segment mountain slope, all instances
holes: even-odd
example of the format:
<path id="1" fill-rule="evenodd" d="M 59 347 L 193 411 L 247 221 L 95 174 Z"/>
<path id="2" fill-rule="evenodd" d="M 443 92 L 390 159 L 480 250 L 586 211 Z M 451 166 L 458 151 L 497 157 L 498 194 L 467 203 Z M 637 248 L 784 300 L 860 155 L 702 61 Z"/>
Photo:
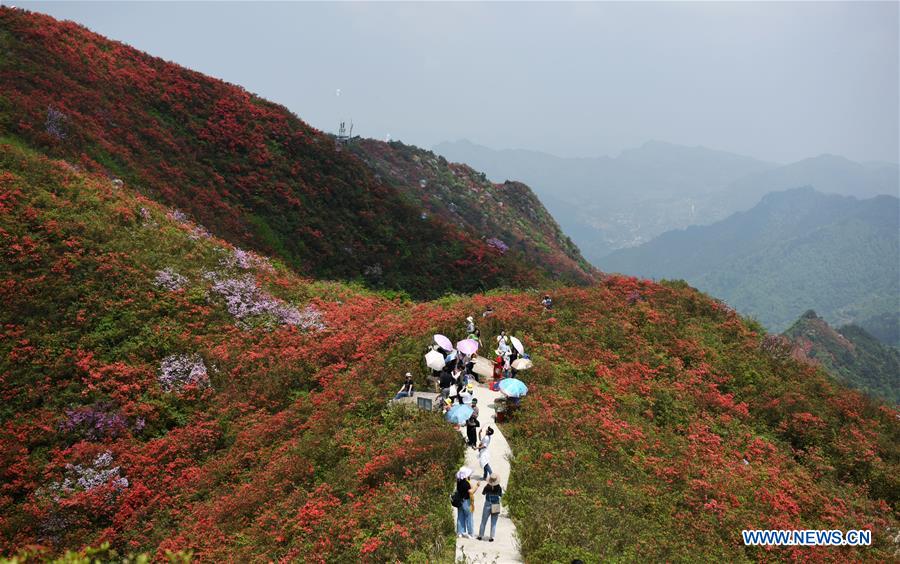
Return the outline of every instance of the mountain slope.
<path id="1" fill-rule="evenodd" d="M 0 555 L 35 554 L 40 561 L 105 541 L 121 554 L 145 552 L 162 562 L 170 551 L 190 551 L 196 561 L 441 562 L 452 558 L 453 524 L 447 497 L 464 450 L 459 433 L 434 414 L 387 406 L 405 371 L 413 372 L 417 389 L 428 386 L 421 354 L 436 332 L 458 337 L 464 318 L 492 304 L 496 314 L 481 323 L 485 339 L 505 328 L 523 340 L 536 365 L 522 376 L 531 388 L 516 417 L 503 427 L 515 454 L 505 503 L 519 526 L 525 559 L 540 562 L 578 558 L 633 561 L 754 560 L 885 561 L 892 557 L 900 490 L 899 413 L 836 383 L 818 368 L 792 359 L 760 326 L 686 285 L 606 275 L 590 286 L 554 289 L 554 309 L 545 312 L 536 290 L 502 290 L 416 302 L 351 284 L 302 278 L 286 261 L 236 247 L 241 234 L 220 238 L 147 195 L 166 199 L 135 176 L 122 185 L 94 166 L 76 165 L 53 144 L 33 148 L 18 135 L 0 141 L 0 504 Z M 872 529 L 873 547 L 744 548 L 737 535 L 741 528 Z M 307 154 L 333 178 L 368 167 L 344 156 Z M 175 146 L 159 160 L 189 166 Z M 102 48 L 85 60 L 118 66 Z M 3 21 L 33 16 L 2 8 Z M 429 277 L 427 260 L 408 276 Z M 394 222 L 397 218 L 375 215 L 371 221 Z M 396 192 L 404 206 L 413 196 Z"/>
<path id="2" fill-rule="evenodd" d="M 364 281 L 374 287 L 405 290 L 418 297 L 501 286 L 538 286 L 561 266 L 528 262 L 516 251 L 504 255 L 486 243 L 479 233 L 467 233 L 437 216 L 421 219 L 421 207 L 378 179 L 363 163 L 335 147 L 334 139 L 308 126 L 284 108 L 232 86 L 105 39 L 74 24 L 19 10 L 3 9 L 0 18 L 0 133 L 89 170 L 101 171 L 142 188 L 146 193 L 178 208 L 217 235 L 284 259 L 290 266 L 307 275 Z"/>
<path id="3" fill-rule="evenodd" d="M 521 534 L 523 552 L 529 561 L 600 558 L 689 560 L 699 554 L 731 562 L 773 557 L 763 549 L 745 548 L 734 538 L 740 528 L 872 528 L 874 547 L 782 549 L 776 558 L 885 560 L 891 552 L 887 530 L 896 526 L 900 432 L 896 413 L 834 383 L 816 368 L 790 359 L 732 311 L 681 283 L 664 285 L 613 276 L 592 287 L 558 289 L 552 316 L 544 312 L 535 292 L 500 292 L 421 303 L 392 300 L 342 285 L 300 279 L 280 263 L 202 234 L 177 214 L 108 179 L 0 142 L 0 327 L 0 554 L 39 544 L 45 557 L 105 540 L 121 552 L 191 551 L 197 560 L 406 561 L 444 561 L 453 542 L 448 493 L 463 450 L 458 433 L 434 415 L 385 409 L 400 374 L 412 369 L 419 387 L 426 386 L 420 351 L 435 332 L 458 335 L 462 318 L 491 304 L 497 313 L 481 326 L 485 336 L 509 328 L 526 343 L 536 367 L 523 375 L 532 390 L 515 420 L 503 426 L 515 453 L 507 502 Z"/>
<path id="4" fill-rule="evenodd" d="M 726 300 L 740 311 L 754 316 L 775 331 L 786 329 L 800 310 L 814 309 L 832 323 L 864 322 L 873 316 L 890 315 L 896 324 L 900 313 L 900 267 L 896 259 L 900 250 L 900 201 L 888 195 L 866 200 L 822 194 L 808 187 L 768 195 L 752 209 L 711 225 L 670 232 L 640 247 L 618 251 L 605 259 L 602 266 L 607 270 L 655 278 L 682 278 L 701 289 Z"/>
<path id="5" fill-rule="evenodd" d="M 847 385 L 895 404 L 900 404 L 900 353 L 894 348 L 881 343 L 862 328 L 855 325 L 846 325 L 835 330 L 812 311 L 808 311 L 783 334 L 795 344 L 795 354 L 812 362 L 820 364 L 837 379 Z"/>
<path id="6" fill-rule="evenodd" d="M 562 233 L 558 225 L 531 190 L 522 183 L 508 181 L 502 184 L 492 184 L 481 174 L 464 165 L 452 164 L 430 152 L 398 142 L 387 143 L 369 139 L 358 139 L 347 145 L 350 151 L 359 156 L 383 178 L 432 214 L 438 215 L 448 223 L 459 226 L 467 233 L 481 234 L 488 244 L 507 252 L 520 251 L 530 263 L 549 266 L 552 273 L 570 281 L 588 282 L 592 268 L 584 259 L 572 241 Z"/>

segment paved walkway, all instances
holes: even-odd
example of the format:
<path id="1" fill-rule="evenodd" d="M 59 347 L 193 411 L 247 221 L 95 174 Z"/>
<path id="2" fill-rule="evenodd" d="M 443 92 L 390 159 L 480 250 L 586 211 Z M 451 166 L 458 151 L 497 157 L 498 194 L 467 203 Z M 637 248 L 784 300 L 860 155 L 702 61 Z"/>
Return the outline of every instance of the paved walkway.
<path id="1" fill-rule="evenodd" d="M 498 520 L 494 542 L 482 541 L 456 537 L 456 562 L 505 564 L 523 562 L 518 547 L 515 525 L 509 517 L 505 502 Z M 491 392 L 487 386 L 477 385 L 474 396 L 478 399 L 480 430 L 485 430 L 490 424 L 494 429 L 490 446 L 490 461 L 493 472 L 499 475 L 501 485 L 505 493 L 510 473 L 508 458 L 512 454 L 507 441 L 494 421 L 494 410 L 491 406 L 496 398 L 502 395 L 498 392 Z M 476 537 L 479 531 L 485 497 L 482 493 L 482 488 L 487 483 L 483 483 L 475 495 L 475 504 L 474 519 Z M 482 475 L 481 467 L 478 462 L 476 450 L 467 447 L 466 458 L 466 465 L 473 470 L 473 485 L 476 478 L 480 479 Z M 490 534 L 490 518 L 485 527 L 486 536 Z M 460 430 L 465 437 L 465 426 Z M 454 526 L 456 516 L 454 511 Z"/>

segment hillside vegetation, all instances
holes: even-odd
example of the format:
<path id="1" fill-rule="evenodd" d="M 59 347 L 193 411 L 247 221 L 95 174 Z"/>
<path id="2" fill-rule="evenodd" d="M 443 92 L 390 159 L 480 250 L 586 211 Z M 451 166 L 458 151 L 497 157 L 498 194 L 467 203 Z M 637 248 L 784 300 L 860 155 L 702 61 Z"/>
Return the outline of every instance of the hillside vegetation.
<path id="1" fill-rule="evenodd" d="M 846 325 L 835 329 L 831 327 L 813 311 L 808 311 L 783 334 L 794 343 L 796 356 L 822 366 L 837 379 L 845 384 L 896 405 L 900 404 L 900 351 L 880 342 L 864 329 L 856 325 Z"/>
<path id="2" fill-rule="evenodd" d="M 420 354 L 433 332 L 458 333 L 462 317 L 493 304 L 497 312 L 484 334 L 511 327 L 525 342 L 537 367 L 524 375 L 532 389 L 517 420 L 505 426 L 515 454 L 508 500 L 529 562 L 586 558 L 689 559 L 698 551 L 730 561 L 762 558 L 762 550 L 741 547 L 736 536 L 741 528 L 873 528 L 877 546 L 869 549 L 795 549 L 776 552 L 777 558 L 881 558 L 889 554 L 887 528 L 896 526 L 899 428 L 895 413 L 832 383 L 821 371 L 767 346 L 760 328 L 689 287 L 611 277 L 592 288 L 559 290 L 553 314 L 543 313 L 536 293 L 496 293 L 417 304 L 392 300 L 344 285 L 299 279 L 281 264 L 196 232 L 196 225 L 131 190 L 9 145 L 1 145 L 0 233 L 3 237 L 0 407 L 0 552 L 10 554 L 27 545 L 41 544 L 49 554 L 106 540 L 122 552 L 184 550 L 203 561 L 268 558 L 320 561 L 444 560 L 450 553 L 451 516 L 446 495 L 462 453 L 461 436 L 434 415 L 385 409 L 402 371 L 414 369 L 418 386 L 425 386 Z"/>
<path id="3" fill-rule="evenodd" d="M 92 33 L 75 24 L 17 10 L 3 9 L 0 15 L 0 132 L 9 139 L 22 142 L 92 171 L 99 171 L 141 188 L 146 194 L 175 207 L 217 235 L 281 259 L 294 270 L 321 278 L 360 280 L 373 287 L 404 290 L 417 297 L 434 297 L 450 291 L 472 291 L 501 286 L 534 286 L 565 273 L 569 279 L 586 279 L 585 269 L 564 256 L 550 264 L 535 263 L 514 249 L 507 253 L 437 215 L 423 216 L 421 203 L 409 200 L 348 152 L 339 150 L 332 138 L 312 128 L 284 108 L 224 82 L 193 72 Z"/>
<path id="4" fill-rule="evenodd" d="M 521 374 L 531 388 L 515 418 L 502 426 L 515 454 L 505 501 L 521 535 L 521 551 L 528 562 L 608 561 L 887 561 L 894 557 L 900 470 L 899 412 L 842 386 L 817 367 L 793 358 L 789 347 L 724 304 L 680 282 L 660 284 L 623 276 L 598 276 L 592 285 L 553 288 L 554 308 L 545 312 L 538 289 L 504 289 L 417 302 L 393 291 L 308 276 L 350 267 L 328 255 L 251 252 L 244 244 L 258 239 L 230 227 L 246 220 L 247 200 L 230 189 L 190 211 L 195 220 L 207 212 L 213 234 L 185 214 L 200 170 L 269 175 L 274 162 L 216 164 L 217 148 L 199 160 L 194 145 L 229 143 L 227 134 L 169 136 L 174 145 L 116 134 L 114 143 L 90 127 L 95 111 L 55 89 L 69 86 L 128 120 L 127 104 L 140 102 L 115 72 L 145 63 L 154 89 L 183 91 L 180 99 L 197 105 L 187 115 L 206 115 L 218 102 L 205 97 L 204 88 L 241 91 L 104 41 L 73 25 L 2 7 L 0 48 L 26 59 L 0 59 L 3 128 L 18 119 L 0 142 L 0 529 L 0 557 L 29 552 L 44 560 L 89 546 L 164 559 L 169 551 L 190 553 L 196 561 L 447 562 L 455 555 L 449 494 L 464 451 L 461 435 L 436 414 L 388 407 L 405 371 L 413 372 L 417 389 L 427 386 L 422 354 L 435 333 L 460 336 L 464 318 L 492 306 L 496 313 L 480 326 L 486 342 L 504 328 L 524 341 L 535 367 Z M 313 171 L 304 181 L 311 203 L 298 208 L 310 223 L 343 217 L 347 231 L 404 220 L 386 213 L 415 209 L 412 195 L 385 181 L 359 197 L 372 203 L 370 223 L 354 221 L 355 205 L 337 196 L 316 200 L 336 178 L 374 178 L 375 170 L 330 142 L 327 150 L 293 153 L 277 162 Z M 520 259 L 512 251 L 458 264 L 443 254 L 436 274 L 424 262 L 394 279 L 426 293 L 452 287 L 454 275 L 481 284 L 483 260 L 522 274 L 518 282 L 542 281 L 572 261 L 535 266 L 521 259 L 560 242 L 523 233 Z M 749 528 L 871 529 L 872 548 L 744 548 L 739 531 Z M 51 141 L 57 123 L 21 110 L 61 99 L 70 134 Z M 450 233 L 437 218 L 432 231 L 410 224 L 417 248 L 438 248 Z M 96 159 L 101 147 L 117 147 L 123 137 L 135 146 L 115 158 L 117 180 Z M 369 244 L 386 248 L 406 240 L 376 229 Z M 280 197 L 249 180 L 264 208 Z M 85 70 L 84 85 L 59 69 Z M 151 161 L 166 169 L 158 178 L 142 164 Z M 476 246 L 491 235 L 467 234 Z M 33 57 L 52 52 L 66 62 Z M 519 188 L 483 186 L 499 194 Z M 249 107 L 271 107 L 251 97 Z"/>
<path id="5" fill-rule="evenodd" d="M 593 269 L 584 259 L 575 245 L 563 232 L 532 191 L 523 183 L 508 181 L 502 184 L 491 183 L 484 175 L 464 165 L 450 163 L 431 152 L 396 141 L 388 143 L 369 139 L 360 139 L 349 144 L 350 150 L 357 154 L 383 178 L 426 210 L 469 233 L 480 234 L 487 244 L 504 252 L 514 251 L 520 253 L 531 263 L 548 267 L 553 274 L 569 281 L 586 282 Z"/>

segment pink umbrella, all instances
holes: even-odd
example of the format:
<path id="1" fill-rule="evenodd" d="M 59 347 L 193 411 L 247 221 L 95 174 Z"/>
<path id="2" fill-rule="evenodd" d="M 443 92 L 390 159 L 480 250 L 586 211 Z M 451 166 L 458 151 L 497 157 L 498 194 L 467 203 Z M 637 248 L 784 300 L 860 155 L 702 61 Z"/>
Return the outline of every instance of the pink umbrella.
<path id="1" fill-rule="evenodd" d="M 434 342 L 440 347 L 448 352 L 453 350 L 453 345 L 449 338 L 441 334 L 434 334 Z"/>
<path id="2" fill-rule="evenodd" d="M 465 339 L 457 343 L 457 350 L 464 354 L 469 355 L 473 354 L 477 351 L 478 347 L 478 342 L 472 339 Z"/>

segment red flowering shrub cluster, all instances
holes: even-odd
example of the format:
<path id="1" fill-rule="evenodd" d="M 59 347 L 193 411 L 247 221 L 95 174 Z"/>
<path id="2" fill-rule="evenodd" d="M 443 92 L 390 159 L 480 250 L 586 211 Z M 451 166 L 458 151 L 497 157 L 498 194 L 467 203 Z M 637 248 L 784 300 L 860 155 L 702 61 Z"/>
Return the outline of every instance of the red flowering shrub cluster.
<path id="1" fill-rule="evenodd" d="M 372 287 L 404 290 L 417 297 L 434 297 L 450 291 L 474 291 L 496 286 L 531 286 L 561 274 L 573 279 L 586 280 L 588 265 L 568 257 L 577 255 L 577 248 L 541 253 L 537 264 L 532 253 L 504 253 L 483 241 L 480 231 L 464 230 L 439 215 L 422 216 L 422 201 L 410 200 L 395 187 L 377 179 L 375 172 L 347 151 L 339 151 L 331 137 L 313 129 L 284 108 L 224 82 L 201 75 L 87 31 L 76 24 L 21 10 L 1 9 L 0 20 L 0 131 L 56 157 L 63 158 L 77 166 L 114 176 L 179 209 L 217 235 L 281 258 L 295 270 L 314 277 L 360 280 Z M 470 276 L 471 267 L 480 269 L 478 278 Z"/>
<path id="2" fill-rule="evenodd" d="M 194 237 L 195 227 L 162 207 L 100 176 L 89 176 L 27 151 L 0 143 L 0 301 L 0 554 L 4 555 L 38 544 L 51 554 L 107 542 L 121 553 L 190 551 L 200 560 L 254 560 L 263 555 L 278 560 L 339 561 L 435 560 L 446 557 L 452 525 L 444 496 L 463 451 L 459 435 L 436 415 L 393 411 L 385 407 L 400 373 L 419 364 L 419 343 L 406 338 L 411 332 L 420 336 L 433 324 L 445 324 L 452 312 L 428 305 L 402 304 L 338 285 L 302 280 L 277 263 L 246 255 L 214 237 Z M 268 323 L 234 315 L 232 304 L 219 299 L 216 284 L 236 268 L 281 307 L 309 313 L 296 323 Z"/>
<path id="3" fill-rule="evenodd" d="M 496 313 L 481 324 L 486 337 L 506 328 L 525 341 L 536 367 L 523 374 L 531 390 L 516 418 L 504 427 L 515 453 L 508 498 L 528 560 L 567 558 L 690 559 L 698 554 L 725 560 L 774 559 L 883 559 L 891 554 L 886 531 L 897 526 L 898 413 L 836 385 L 812 366 L 764 350 L 761 329 L 686 286 L 609 276 L 594 287 L 554 291 L 554 310 L 544 311 L 535 292 L 493 293 L 421 303 L 394 300 L 334 283 L 301 280 L 277 262 L 258 257 L 236 266 L 236 248 L 213 237 L 197 237 L 195 227 L 159 205 L 100 176 L 89 176 L 20 148 L 0 144 L 0 254 L 0 399 L 0 552 L 7 554 L 37 543 L 51 553 L 109 542 L 119 552 L 192 551 L 198 560 L 249 559 L 344 561 L 438 560 L 449 555 L 452 528 L 446 495 L 462 453 L 459 434 L 431 414 L 385 409 L 402 373 L 413 368 L 423 387 L 422 348 L 433 332 L 457 334 L 461 319 L 492 305 Z M 867 549 L 749 549 L 739 543 L 741 528 L 872 528 L 876 545 Z M 316 324 L 251 323 L 237 317 L 215 292 L 215 282 L 236 268 L 283 307 L 317 311 Z M 159 284 L 159 272 L 177 273 L 177 284 Z"/>
<path id="4" fill-rule="evenodd" d="M 508 497 L 527 559 L 536 561 L 625 559 L 639 561 L 719 560 L 882 561 L 896 557 L 897 504 L 900 497 L 900 426 L 896 409 L 878 405 L 834 383 L 822 372 L 786 355 L 770 353 L 763 329 L 680 283 L 655 284 L 624 277 L 609 277 L 594 289 L 561 291 L 555 296 L 552 318 L 526 314 L 503 322 L 526 336 L 536 367 L 526 375 L 531 391 L 516 419 L 504 428 L 515 455 Z M 863 548 L 745 548 L 739 532 L 750 529 L 872 529 L 875 546 Z M 643 299 L 629 299 L 637 290 Z"/>

